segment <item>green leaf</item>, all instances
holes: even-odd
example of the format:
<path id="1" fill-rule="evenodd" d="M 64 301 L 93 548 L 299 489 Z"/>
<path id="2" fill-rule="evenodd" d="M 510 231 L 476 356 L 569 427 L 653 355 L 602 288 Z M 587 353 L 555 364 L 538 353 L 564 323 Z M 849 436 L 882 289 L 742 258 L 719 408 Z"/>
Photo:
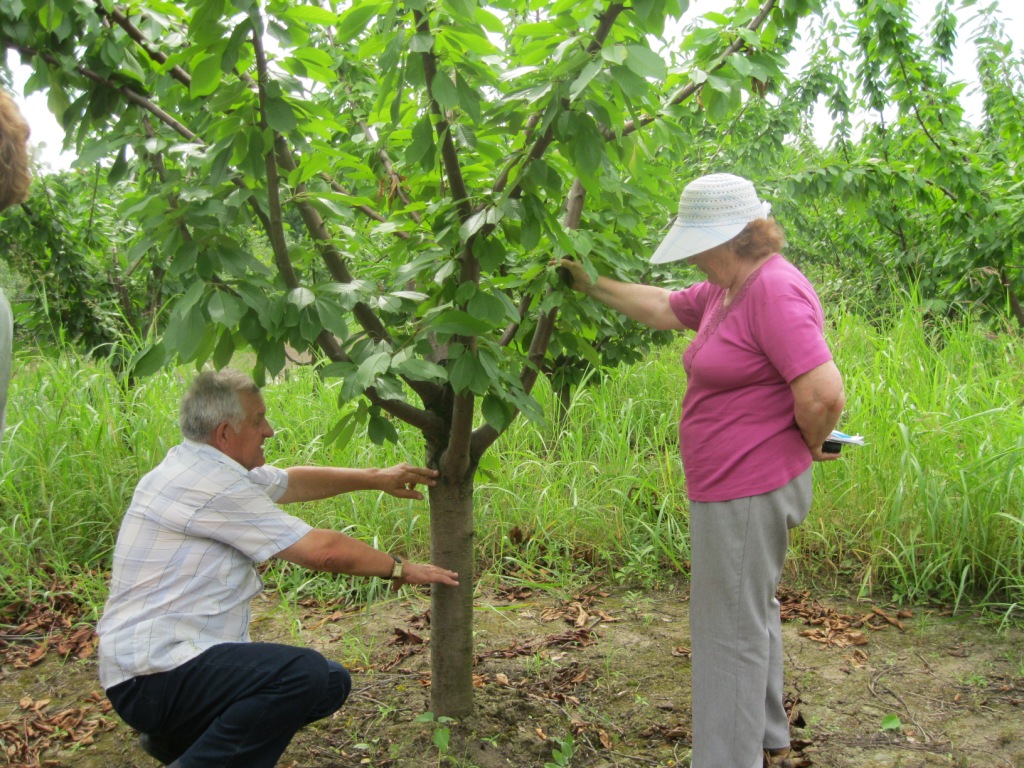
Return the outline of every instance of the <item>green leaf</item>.
<path id="1" fill-rule="evenodd" d="M 435 75 L 431 84 L 431 94 L 441 107 L 446 110 L 454 108 L 459 104 L 459 94 L 455 85 L 449 77 L 444 72 L 438 72 Z"/>
<path id="2" fill-rule="evenodd" d="M 433 126 L 429 115 L 424 115 L 412 129 L 412 142 L 407 149 L 405 159 L 411 165 L 419 164 L 422 168 L 427 169 L 434 165 L 435 147 Z"/>
<path id="3" fill-rule="evenodd" d="M 510 405 L 494 395 L 489 393 L 484 397 L 481 408 L 481 412 L 486 422 L 498 432 L 503 432 L 510 424 L 514 415 L 514 410 Z"/>
<path id="4" fill-rule="evenodd" d="M 329 431 L 324 435 L 324 443 L 329 446 L 332 445 L 338 450 L 343 449 L 350 441 L 354 434 L 360 420 L 358 411 L 354 411 L 341 417 Z"/>
<path id="5" fill-rule="evenodd" d="M 395 365 L 393 369 L 399 374 L 411 380 L 420 381 L 446 381 L 448 372 L 440 365 L 420 358 L 410 357 Z"/>
<path id="6" fill-rule="evenodd" d="M 590 116 L 584 116 L 578 123 L 574 139 L 572 143 L 572 155 L 576 168 L 581 175 L 591 176 L 597 172 L 605 156 L 605 141 Z"/>
<path id="7" fill-rule="evenodd" d="M 64 18 L 64 14 L 62 9 L 52 2 L 48 2 L 43 5 L 38 14 L 38 17 L 43 28 L 48 32 L 56 32 L 62 23 Z"/>
<path id="8" fill-rule="evenodd" d="M 279 133 L 287 133 L 295 129 L 298 124 L 294 113 L 291 106 L 282 98 L 273 98 L 268 96 L 266 103 L 266 120 L 269 127 Z"/>
<path id="9" fill-rule="evenodd" d="M 312 47 L 303 47 L 295 50 L 293 55 L 304 62 L 329 69 L 334 67 L 335 63 L 333 57 L 324 50 Z"/>
<path id="10" fill-rule="evenodd" d="M 413 53 L 428 53 L 433 47 L 435 40 L 434 36 L 429 33 L 417 33 L 410 39 L 409 46 L 409 51 Z"/>
<path id="11" fill-rule="evenodd" d="M 481 229 L 487 222 L 487 217 L 489 209 L 484 208 L 470 215 L 460 227 L 459 236 L 462 241 L 467 241 Z"/>
<path id="12" fill-rule="evenodd" d="M 257 357 L 259 363 L 273 376 L 277 376 L 284 367 L 286 360 L 284 346 L 280 341 L 272 340 L 269 340 L 260 347 Z"/>
<path id="13" fill-rule="evenodd" d="M 484 395 L 488 391 L 491 381 L 484 367 L 474 354 L 467 352 L 454 361 L 449 370 L 449 381 L 454 390 L 460 394 L 470 391 L 479 395 Z"/>
<path id="14" fill-rule="evenodd" d="M 206 285 L 203 281 L 195 281 L 185 293 L 175 307 L 175 312 L 180 315 L 187 313 L 198 303 L 205 293 Z"/>
<path id="15" fill-rule="evenodd" d="M 182 361 L 187 362 L 193 359 L 201 344 L 206 331 L 206 322 L 200 307 L 195 307 L 183 313 L 175 312 L 172 317 L 164 334 L 164 340 L 169 350 L 176 353 Z"/>
<path id="16" fill-rule="evenodd" d="M 123 178 L 128 169 L 127 152 L 127 148 L 123 145 L 118 153 L 116 158 L 107 175 L 107 182 L 110 184 L 115 184 Z"/>
<path id="17" fill-rule="evenodd" d="M 641 77 L 663 80 L 666 76 L 667 72 L 665 64 L 659 55 L 647 47 L 635 45 L 627 46 L 627 56 L 625 60 L 625 66 Z"/>
<path id="18" fill-rule="evenodd" d="M 375 409 L 370 415 L 367 429 L 370 440 L 377 445 L 381 445 L 385 442 L 398 443 L 398 433 L 395 427 L 388 418 L 384 417 L 379 411 L 379 409 Z"/>
<path id="19" fill-rule="evenodd" d="M 391 360 L 391 355 L 386 352 L 379 352 L 369 357 L 360 363 L 356 373 L 356 378 L 359 385 L 364 388 L 372 386 L 377 377 L 387 372 L 390 366 Z"/>
<path id="20" fill-rule="evenodd" d="M 610 63 L 618 65 L 624 64 L 628 55 L 627 47 L 618 43 L 617 45 L 608 46 L 601 49 L 601 55 L 602 59 Z"/>
<path id="21" fill-rule="evenodd" d="M 316 301 L 316 295 L 309 289 L 301 286 L 290 291 L 287 295 L 287 301 L 292 304 L 301 309 L 307 307 Z"/>
<path id="22" fill-rule="evenodd" d="M 207 55 L 200 59 L 192 68 L 189 90 L 191 98 L 199 98 L 212 94 L 220 84 L 223 75 L 220 65 L 220 57 L 215 55 Z"/>
<path id="23" fill-rule="evenodd" d="M 546 420 L 543 408 L 533 397 L 520 390 L 512 393 L 515 404 L 527 419 L 539 424 L 544 424 Z"/>
<path id="24" fill-rule="evenodd" d="M 466 336 L 473 336 L 485 334 L 492 329 L 492 325 L 465 312 L 458 310 L 450 310 L 439 315 L 429 326 L 430 330 L 436 333 L 442 333 Z"/>
<path id="25" fill-rule="evenodd" d="M 495 327 L 500 325 L 507 321 L 504 303 L 495 296 L 484 291 L 479 291 L 468 301 L 467 310 L 469 314 L 486 322 Z"/>
<path id="26" fill-rule="evenodd" d="M 739 93 L 731 88 L 731 83 L 710 75 L 701 93 L 702 102 L 709 119 L 713 122 L 717 123 L 726 121 L 730 116 L 740 105 Z"/>
<path id="27" fill-rule="evenodd" d="M 446 728 L 436 728 L 433 732 L 433 743 L 442 755 L 448 751 L 450 743 L 450 729 Z"/>
<path id="28" fill-rule="evenodd" d="M 888 731 L 898 730 L 902 728 L 903 725 L 900 718 L 894 714 L 890 714 L 883 717 L 881 723 L 881 729 Z"/>
<path id="29" fill-rule="evenodd" d="M 479 93 L 466 81 L 458 71 L 456 71 L 456 87 L 458 94 L 458 105 L 471 119 L 475 123 L 479 123 L 482 119 L 481 101 Z"/>
<path id="30" fill-rule="evenodd" d="M 591 81 L 602 69 L 602 65 L 599 61 L 591 60 L 584 67 L 580 74 L 570 87 L 569 95 L 571 100 L 575 100 L 586 88 Z"/>
<path id="31" fill-rule="evenodd" d="M 314 309 L 306 309 L 301 311 L 299 325 L 300 333 L 301 337 L 311 345 L 315 343 L 322 329 L 317 313 Z"/>
<path id="32" fill-rule="evenodd" d="M 308 5 L 294 4 L 286 8 L 282 16 L 289 19 L 322 26 L 329 26 L 338 23 L 339 19 L 338 15 L 327 9 L 315 6 Z"/>
<path id="33" fill-rule="evenodd" d="M 729 63 L 739 75 L 746 77 L 754 76 L 757 69 L 754 64 L 744 57 L 740 55 L 734 55 L 729 58 Z"/>
<path id="34" fill-rule="evenodd" d="M 229 364 L 236 348 L 233 335 L 231 329 L 225 329 L 222 333 L 213 353 L 213 361 L 215 366 L 218 370 Z"/>
<path id="35" fill-rule="evenodd" d="M 361 2 L 355 3 L 346 11 L 341 14 L 337 29 L 336 41 L 341 42 L 350 42 L 367 29 L 368 23 L 381 9 L 383 4 L 361 0 Z"/>
<path id="36" fill-rule="evenodd" d="M 454 14 L 463 17 L 464 19 L 471 20 L 475 18 L 476 0 L 445 0 L 444 4 L 450 8 Z"/>
<path id="37" fill-rule="evenodd" d="M 588 256 L 593 249 L 593 239 L 591 234 L 585 230 L 577 230 L 569 234 L 574 244 L 574 249 L 577 256 L 584 257 Z"/>
<path id="38" fill-rule="evenodd" d="M 246 310 L 245 306 L 239 299 L 227 292 L 221 290 L 215 292 L 208 302 L 207 309 L 211 319 L 215 322 L 230 328 L 235 328 Z"/>
<path id="39" fill-rule="evenodd" d="M 169 357 L 165 344 L 161 341 L 145 347 L 137 352 L 129 363 L 128 370 L 133 377 L 146 377 L 154 374 L 163 368 Z"/>
<path id="40" fill-rule="evenodd" d="M 627 66 L 614 66 L 612 69 L 613 81 L 627 98 L 633 100 L 642 100 L 646 97 L 649 90 L 649 86 L 647 82 L 643 77 L 638 75 Z"/>

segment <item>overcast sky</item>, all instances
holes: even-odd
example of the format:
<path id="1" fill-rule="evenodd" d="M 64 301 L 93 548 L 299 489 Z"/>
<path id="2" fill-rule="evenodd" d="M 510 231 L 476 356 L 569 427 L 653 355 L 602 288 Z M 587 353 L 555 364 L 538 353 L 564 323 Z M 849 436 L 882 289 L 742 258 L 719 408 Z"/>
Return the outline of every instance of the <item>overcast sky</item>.
<path id="1" fill-rule="evenodd" d="M 32 131 L 31 139 L 36 151 L 37 160 L 52 171 L 69 168 L 75 155 L 60 151 L 65 135 L 48 109 L 45 94 L 35 93 L 25 97 L 22 90 L 30 70 L 20 65 L 17 54 L 8 53 L 8 64 L 14 74 L 15 98 L 30 123 Z M 976 83 L 975 54 L 971 41 L 972 28 L 968 26 L 962 29 L 952 72 L 955 78 L 972 84 Z M 999 8 L 1004 20 L 1008 35 L 1019 54 L 1024 46 L 1024 11 L 1019 0 L 995 0 L 993 4 Z M 917 12 L 919 25 L 926 26 L 933 14 L 936 4 L 935 0 L 912 0 Z M 974 88 L 968 87 L 961 96 L 968 116 L 980 113 L 981 96 L 971 96 Z M 710 0 L 695 0 L 691 5 L 691 13 L 699 14 L 721 7 L 721 2 Z M 958 10 L 958 15 L 965 23 L 974 13 L 974 9 Z M 828 127 L 823 124 L 822 129 L 827 135 Z"/>

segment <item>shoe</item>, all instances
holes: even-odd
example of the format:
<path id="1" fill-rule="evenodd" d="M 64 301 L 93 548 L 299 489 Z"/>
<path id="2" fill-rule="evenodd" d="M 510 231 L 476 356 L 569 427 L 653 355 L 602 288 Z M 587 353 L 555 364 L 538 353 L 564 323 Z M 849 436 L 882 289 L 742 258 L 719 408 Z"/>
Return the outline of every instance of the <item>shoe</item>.
<path id="1" fill-rule="evenodd" d="M 764 750 L 764 760 L 763 762 L 764 768 L 793 768 L 797 764 L 789 758 L 791 749 L 787 747 L 778 749 Z"/>
<path id="2" fill-rule="evenodd" d="M 141 749 L 149 755 L 164 765 L 170 765 L 180 756 L 180 752 L 176 750 L 158 738 L 146 733 L 140 733 L 138 740 L 138 744 Z"/>

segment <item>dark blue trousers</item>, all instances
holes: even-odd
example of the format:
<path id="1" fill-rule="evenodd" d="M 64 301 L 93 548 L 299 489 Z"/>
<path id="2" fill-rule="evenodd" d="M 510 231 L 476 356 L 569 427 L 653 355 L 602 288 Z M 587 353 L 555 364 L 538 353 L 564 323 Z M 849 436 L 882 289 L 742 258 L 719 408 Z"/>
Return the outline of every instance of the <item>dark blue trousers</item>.
<path id="1" fill-rule="evenodd" d="M 106 693 L 116 711 L 127 724 L 147 735 L 162 758 L 180 768 L 273 768 L 299 728 L 338 711 L 351 690 L 351 677 L 345 668 L 310 649 L 270 643 L 226 643 L 211 648 L 177 668 L 166 672 L 137 677 L 112 687 Z"/>

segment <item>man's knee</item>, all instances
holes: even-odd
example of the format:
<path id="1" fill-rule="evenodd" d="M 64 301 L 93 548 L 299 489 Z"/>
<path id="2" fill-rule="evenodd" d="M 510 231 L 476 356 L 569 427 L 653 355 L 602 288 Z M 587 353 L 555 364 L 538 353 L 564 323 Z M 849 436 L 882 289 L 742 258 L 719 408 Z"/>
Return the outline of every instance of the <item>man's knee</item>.
<path id="1" fill-rule="evenodd" d="M 310 710 L 308 716 L 308 723 L 328 717 L 340 709 L 347 699 L 351 689 L 351 675 L 345 667 L 333 661 L 328 661 L 328 685 L 324 695 Z"/>
<path id="2" fill-rule="evenodd" d="M 351 676 L 348 670 L 339 664 L 329 662 L 330 672 L 330 679 L 329 694 L 335 703 L 334 710 L 336 710 L 342 706 L 347 699 L 351 690 L 352 683 Z"/>
<path id="3" fill-rule="evenodd" d="M 298 694 L 308 698 L 309 703 L 314 704 L 327 694 L 331 682 L 330 667 L 326 658 L 316 651 L 305 648 L 296 648 L 294 657 L 286 669 L 283 681 Z"/>

